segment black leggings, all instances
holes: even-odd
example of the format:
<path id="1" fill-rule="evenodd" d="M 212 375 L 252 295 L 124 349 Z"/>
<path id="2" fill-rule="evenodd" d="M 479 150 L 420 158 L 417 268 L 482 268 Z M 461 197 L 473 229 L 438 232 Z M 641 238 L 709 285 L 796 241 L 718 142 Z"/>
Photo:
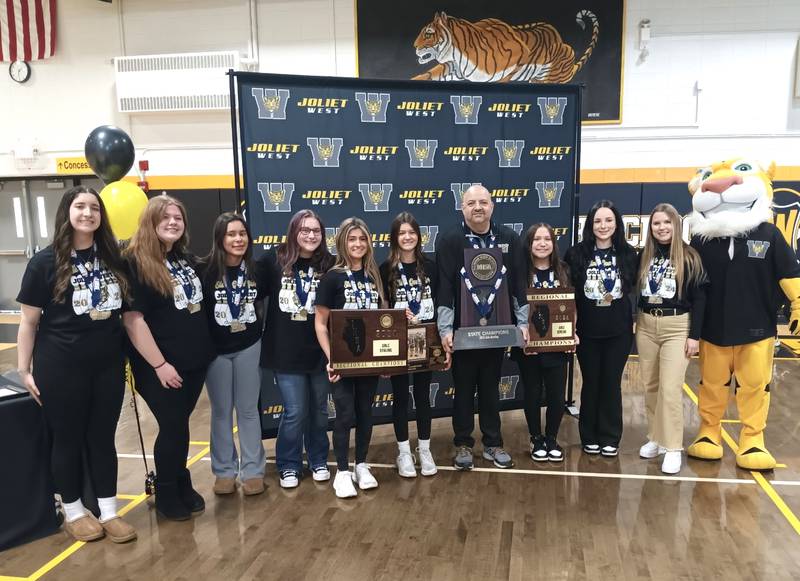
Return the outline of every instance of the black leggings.
<path id="1" fill-rule="evenodd" d="M 95 495 L 99 498 L 115 497 L 116 493 L 118 465 L 115 444 L 115 434 L 124 394 L 124 364 L 121 354 L 118 358 L 93 361 L 82 365 L 78 362 L 64 363 L 34 359 L 33 375 L 41 395 L 43 413 L 52 435 L 52 469 L 56 487 L 65 503 L 74 502 L 80 499 L 83 488 L 83 451 L 85 446 L 89 471 Z"/>
<path id="2" fill-rule="evenodd" d="M 339 471 L 347 471 L 349 467 L 349 456 L 350 434 L 351 426 L 356 425 L 356 439 L 355 458 L 357 464 L 366 461 L 372 433 L 372 406 L 377 389 L 378 377 L 366 376 L 343 378 L 332 384 L 332 394 L 336 412 L 333 431 L 333 445 Z"/>
<path id="3" fill-rule="evenodd" d="M 424 440 L 430 440 L 431 425 L 430 386 L 432 374 L 429 370 L 428 372 L 413 373 L 413 386 L 418 438 Z M 408 440 L 408 424 L 409 374 L 391 376 L 393 392 L 393 421 L 396 438 L 399 443 Z"/>
<path id="4" fill-rule="evenodd" d="M 154 453 L 157 476 L 160 483 L 171 484 L 176 482 L 179 476 L 185 470 L 189 447 L 190 434 L 189 429 L 189 419 L 201 393 L 205 379 L 207 367 L 191 370 L 177 370 L 184 381 L 180 389 L 164 388 L 161 384 L 154 369 L 138 356 L 131 360 L 136 389 L 143 397 L 159 425 L 159 431 L 155 442 Z"/>
<path id="5" fill-rule="evenodd" d="M 544 386 L 546 405 L 546 420 L 545 435 L 552 438 L 557 437 L 564 410 L 565 402 L 564 390 L 566 381 L 567 367 L 566 362 L 559 362 L 554 365 L 544 365 L 541 356 L 522 356 L 519 361 L 519 367 L 524 385 L 524 410 L 530 436 L 534 438 L 542 435 L 541 422 L 541 414 L 542 392 Z"/>
<path id="6" fill-rule="evenodd" d="M 577 348 L 577 356 L 581 368 L 582 382 L 579 424 L 580 437 L 583 444 L 611 445 L 618 447 L 623 431 L 622 418 L 621 380 L 632 344 L 632 333 L 629 331 L 619 336 L 604 338 L 590 338 L 581 336 L 581 341 Z"/>

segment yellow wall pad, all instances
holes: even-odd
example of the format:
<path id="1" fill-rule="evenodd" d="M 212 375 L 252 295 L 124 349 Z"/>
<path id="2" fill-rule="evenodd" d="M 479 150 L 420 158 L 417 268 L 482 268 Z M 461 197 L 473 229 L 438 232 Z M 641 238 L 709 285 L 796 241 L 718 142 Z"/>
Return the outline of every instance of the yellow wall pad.
<path id="1" fill-rule="evenodd" d="M 776 507 L 786 519 L 798 535 L 800 535 L 800 521 L 765 477 L 759 471 L 750 471 L 751 476 L 761 487 Z M 738 450 L 738 445 L 723 427 L 721 430 L 722 438 L 735 454 Z M 694 391 L 685 382 L 683 386 L 685 392 L 696 405 L 698 404 L 698 398 Z M 778 465 L 784 467 L 786 465 Z"/>

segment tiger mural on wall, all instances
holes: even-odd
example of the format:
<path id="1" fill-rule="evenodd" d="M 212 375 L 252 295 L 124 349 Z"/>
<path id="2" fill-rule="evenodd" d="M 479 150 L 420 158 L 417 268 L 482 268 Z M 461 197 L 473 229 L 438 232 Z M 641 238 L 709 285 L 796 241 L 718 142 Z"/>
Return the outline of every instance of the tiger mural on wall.
<path id="1" fill-rule="evenodd" d="M 592 26 L 592 35 L 588 47 L 576 63 L 574 49 L 563 41 L 557 30 L 550 24 L 542 22 L 513 26 L 494 18 L 482 19 L 474 23 L 439 12 L 421 30 L 414 43 L 419 64 L 425 64 L 435 60 L 439 63 L 422 74 L 414 76 L 412 80 L 435 80 L 439 81 L 462 80 L 477 82 L 498 82 L 565 83 L 570 81 L 589 59 L 597 43 L 600 28 L 596 16 L 587 9 L 577 13 L 576 21 L 583 30 L 588 20 Z"/>

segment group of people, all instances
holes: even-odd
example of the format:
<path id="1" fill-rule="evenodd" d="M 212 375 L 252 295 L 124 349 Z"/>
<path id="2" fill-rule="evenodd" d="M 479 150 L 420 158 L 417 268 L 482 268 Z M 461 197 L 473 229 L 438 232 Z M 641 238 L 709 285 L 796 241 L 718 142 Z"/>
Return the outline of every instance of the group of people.
<path id="1" fill-rule="evenodd" d="M 515 465 L 502 443 L 498 385 L 506 349 L 453 350 L 453 334 L 461 326 L 465 249 L 496 248 L 501 251 L 505 279 L 495 290 L 507 294 L 508 315 L 528 341 L 527 288 L 575 288 L 577 312 L 576 345 L 582 376 L 580 431 L 583 453 L 616 457 L 622 433 L 621 377 L 633 340 L 633 312 L 638 310 L 636 334 L 650 429 L 640 456 L 652 459 L 664 453 L 663 472 L 680 471 L 683 427 L 681 389 L 688 358 L 697 352 L 704 307 L 704 273 L 697 253 L 682 241 L 680 216 L 673 207 L 662 203 L 652 212 L 650 234 L 640 256 L 625 240 L 621 215 L 611 202 L 601 201 L 589 211 L 581 240 L 560 259 L 553 228 L 543 222 L 532 225 L 523 237 L 492 220 L 493 202 L 487 189 L 476 184 L 463 193 L 463 223 L 440 238 L 434 261 L 423 254 L 420 227 L 411 213 L 401 213 L 392 221 L 389 258 L 378 267 L 368 225 L 358 217 L 347 218 L 338 229 L 335 258 L 325 245 L 323 219 L 311 210 L 300 210 L 290 219 L 286 241 L 254 261 L 249 228 L 243 217 L 229 211 L 216 218 L 210 255 L 199 260 L 188 252 L 187 214 L 181 201 L 163 194 L 149 200 L 132 240 L 121 250 L 112 233 L 102 201 L 94 190 L 80 186 L 65 193 L 58 208 L 53 243 L 30 260 L 18 296 L 22 314 L 18 340 L 18 366 L 25 385 L 41 406 L 53 437 L 52 470 L 64 511 L 66 531 L 84 542 L 107 536 L 116 543 L 136 539 L 136 530 L 118 515 L 116 499 L 117 461 L 114 439 L 125 387 L 125 358 L 129 358 L 134 384 L 157 420 L 155 506 L 161 517 L 183 521 L 206 506 L 186 467 L 190 418 L 205 383 L 211 406 L 211 460 L 216 495 L 233 494 L 239 485 L 245 495 L 263 493 L 265 464 L 258 401 L 261 368 L 271 369 L 285 405 L 276 440 L 276 462 L 282 488 L 298 487 L 305 465 L 315 482 L 329 481 L 328 394 L 336 407 L 332 441 L 337 469 L 332 485 L 338 498 L 346 498 L 379 485 L 367 462 L 372 431 L 372 406 L 379 380 L 377 376 L 340 377 L 331 365 L 328 324 L 331 309 L 402 309 L 410 322 L 436 322 L 454 382 L 453 422 L 456 469 L 472 469 L 476 391 L 483 457 L 501 469 Z M 560 462 L 565 454 L 558 442 L 569 353 L 528 354 L 513 348 L 525 388 L 524 403 L 532 461 Z M 431 451 L 430 372 L 391 376 L 398 473 L 401 477 L 433 476 L 438 470 Z M 84 452 L 101 513 L 98 520 L 81 504 Z M 409 442 L 409 389 L 416 403 L 416 457 Z M 350 432 L 355 425 L 355 464 L 351 470 Z M 239 452 L 234 444 L 233 413 L 238 427 Z M 540 413 L 546 407 L 544 430 Z"/>

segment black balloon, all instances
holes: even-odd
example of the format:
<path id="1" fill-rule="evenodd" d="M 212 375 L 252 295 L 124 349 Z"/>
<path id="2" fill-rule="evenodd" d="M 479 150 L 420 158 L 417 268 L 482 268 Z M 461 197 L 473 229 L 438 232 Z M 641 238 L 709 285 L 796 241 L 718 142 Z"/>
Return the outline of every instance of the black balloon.
<path id="1" fill-rule="evenodd" d="M 135 157 L 135 150 L 131 139 L 126 132 L 116 126 L 106 125 L 95 128 L 89 135 L 85 144 L 85 156 L 89 165 L 95 173 L 99 177 L 107 184 L 119 180 L 126 175 L 133 165 Z"/>

